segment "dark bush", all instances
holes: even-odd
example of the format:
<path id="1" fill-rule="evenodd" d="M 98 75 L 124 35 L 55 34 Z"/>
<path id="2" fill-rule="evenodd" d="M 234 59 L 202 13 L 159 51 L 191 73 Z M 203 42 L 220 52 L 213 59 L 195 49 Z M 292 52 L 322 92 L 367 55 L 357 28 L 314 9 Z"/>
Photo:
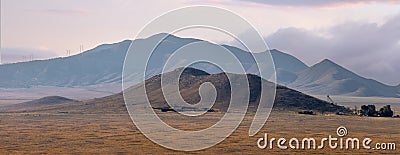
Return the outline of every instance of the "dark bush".
<path id="1" fill-rule="evenodd" d="M 364 116 L 375 116 L 377 115 L 377 111 L 376 110 L 375 105 L 367 105 L 369 106 L 364 105 L 362 106 L 361 107 L 361 114 Z"/>
<path id="2" fill-rule="evenodd" d="M 392 117 L 393 116 L 393 112 L 390 107 L 390 105 L 387 105 L 383 107 L 378 111 L 380 112 L 378 112 L 380 116 L 385 117 Z"/>

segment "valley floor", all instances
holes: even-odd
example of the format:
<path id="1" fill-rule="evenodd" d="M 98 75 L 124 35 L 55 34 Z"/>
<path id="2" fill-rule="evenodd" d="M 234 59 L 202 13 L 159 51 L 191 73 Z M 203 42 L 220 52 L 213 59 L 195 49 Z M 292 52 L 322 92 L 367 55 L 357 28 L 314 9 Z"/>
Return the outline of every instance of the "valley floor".
<path id="1" fill-rule="evenodd" d="M 171 150 L 161 147 L 147 139 L 134 125 L 127 114 L 70 114 L 48 113 L 0 113 L 0 154 L 92 154 L 158 154 L 162 153 L 171 154 L 181 154 L 186 153 Z M 252 116 L 247 116 L 240 126 L 231 136 L 215 146 L 201 151 L 189 152 L 193 154 L 285 154 L 293 153 L 306 154 L 319 154 L 323 153 L 336 154 L 352 154 L 359 153 L 363 154 L 367 153 L 380 154 L 400 154 L 399 148 L 396 150 L 370 150 L 362 149 L 358 150 L 330 149 L 326 145 L 324 149 L 310 150 L 292 150 L 294 149 L 281 150 L 275 146 L 274 149 L 259 149 L 256 142 L 259 138 L 263 137 L 265 132 L 272 137 L 289 139 L 293 137 L 299 139 L 307 137 L 313 137 L 318 140 L 329 135 L 336 136 L 336 129 L 340 126 L 345 126 L 348 131 L 347 137 L 356 137 L 360 139 L 367 137 L 372 139 L 372 145 L 378 142 L 385 143 L 395 143 L 400 147 L 400 118 L 380 118 L 349 116 L 327 115 L 302 115 L 292 112 L 273 111 L 266 124 L 260 132 L 253 137 L 248 137 L 248 131 Z M 208 126 L 219 119 L 222 113 L 212 113 L 200 121 L 195 122 L 188 119 L 176 119 L 177 114 L 170 112 L 166 113 L 159 113 L 159 116 L 168 123 L 175 127 L 183 129 L 200 129 Z"/>

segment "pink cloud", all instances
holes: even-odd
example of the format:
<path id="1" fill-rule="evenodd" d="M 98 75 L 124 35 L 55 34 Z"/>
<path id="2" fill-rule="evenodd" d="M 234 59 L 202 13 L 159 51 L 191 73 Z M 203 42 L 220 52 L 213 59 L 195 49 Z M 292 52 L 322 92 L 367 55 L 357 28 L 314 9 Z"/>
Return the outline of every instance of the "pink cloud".
<path id="1" fill-rule="evenodd" d="M 349 1 L 341 0 L 238 0 L 243 2 L 247 2 L 251 4 L 261 4 L 273 6 L 292 7 L 308 7 L 329 8 L 347 7 L 351 6 L 362 5 L 373 3 L 377 3 L 396 4 L 400 4 L 400 1 L 394 0 L 353 0 Z"/>
<path id="2" fill-rule="evenodd" d="M 89 11 L 84 9 L 28 9 L 25 11 L 36 12 L 50 13 L 61 14 L 73 14 L 80 15 L 89 13 Z"/>

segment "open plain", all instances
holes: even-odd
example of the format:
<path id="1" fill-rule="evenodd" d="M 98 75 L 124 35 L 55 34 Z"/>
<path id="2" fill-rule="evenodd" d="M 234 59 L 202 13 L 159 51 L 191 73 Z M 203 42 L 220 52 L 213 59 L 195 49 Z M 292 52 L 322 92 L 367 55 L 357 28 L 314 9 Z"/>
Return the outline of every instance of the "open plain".
<path id="1" fill-rule="evenodd" d="M 127 113 L 77 113 L 73 114 L 49 112 L 36 112 L 32 113 L 0 113 L 0 154 L 122 154 L 158 154 L 162 153 L 173 154 L 182 154 L 188 152 L 180 152 L 164 148 L 154 143 L 145 137 L 135 126 Z M 342 116 L 330 114 L 322 115 L 301 115 L 291 111 L 283 111 L 273 110 L 267 122 L 259 133 L 253 137 L 248 137 L 248 131 L 252 116 L 248 114 L 237 130 L 229 137 L 217 145 L 207 149 L 199 151 L 189 152 L 195 154 L 285 154 L 293 153 L 306 154 L 319 154 L 323 153 L 334 154 L 374 153 L 375 154 L 399 154 L 400 150 L 375 150 L 371 149 L 349 150 L 337 148 L 338 149 L 331 149 L 327 146 L 323 149 L 304 149 L 295 150 L 290 148 L 285 150 L 279 149 L 275 145 L 273 149 L 259 149 L 257 146 L 257 139 L 263 137 L 266 132 L 270 137 L 280 138 L 282 137 L 287 139 L 294 138 L 301 139 L 307 137 L 312 137 L 319 140 L 330 135 L 337 137 L 336 130 L 339 126 L 345 126 L 348 131 L 347 137 L 355 137 L 361 139 L 367 137 L 372 139 L 371 148 L 376 143 L 393 143 L 400 144 L 400 118 L 385 118 L 350 116 Z M 196 130 L 208 127 L 217 121 L 224 114 L 219 112 L 207 114 L 203 119 L 194 121 L 190 119 L 178 119 L 180 115 L 173 112 L 162 113 L 157 114 L 165 121 L 172 126 L 186 130 Z"/>

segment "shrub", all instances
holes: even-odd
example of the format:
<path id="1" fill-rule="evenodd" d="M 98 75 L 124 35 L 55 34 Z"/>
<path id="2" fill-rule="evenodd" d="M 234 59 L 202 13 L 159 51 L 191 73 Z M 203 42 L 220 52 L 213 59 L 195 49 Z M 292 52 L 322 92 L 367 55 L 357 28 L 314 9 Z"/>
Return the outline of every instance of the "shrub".
<path id="1" fill-rule="evenodd" d="M 385 117 L 392 117 L 393 116 L 393 112 L 390 107 L 390 105 L 387 105 L 383 107 L 378 111 L 380 112 L 378 112 L 380 116 Z"/>

